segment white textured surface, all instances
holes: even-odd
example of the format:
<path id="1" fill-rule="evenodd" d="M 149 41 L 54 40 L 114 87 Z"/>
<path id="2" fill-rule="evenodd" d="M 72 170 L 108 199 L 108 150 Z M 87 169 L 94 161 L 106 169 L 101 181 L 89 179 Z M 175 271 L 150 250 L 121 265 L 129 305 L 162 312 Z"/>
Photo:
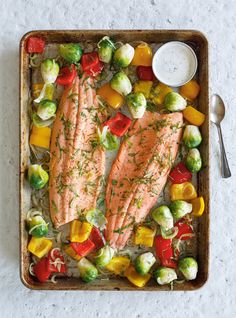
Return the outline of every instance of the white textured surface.
<path id="1" fill-rule="evenodd" d="M 218 317 L 223 318 L 236 316 L 236 207 L 236 183 L 234 179 L 236 172 L 236 144 L 235 140 L 236 124 L 236 101 L 236 65 L 235 61 L 236 53 L 235 35 L 236 29 L 236 0 L 202 0 L 198 1 L 186 0 L 143 0 L 107 1 L 83 0 L 79 1 L 43 0 L 0 0 L 0 145 L 1 157 L 0 174 L 1 178 L 0 191 L 1 196 L 0 207 L 0 318 L 18 317 L 92 317 L 195 317 Z M 34 292 L 26 289 L 20 282 L 18 270 L 18 43 L 24 33 L 32 29 L 78 29 L 102 28 L 152 28 L 157 29 L 162 28 L 179 29 L 183 28 L 198 29 L 205 33 L 210 43 L 211 90 L 222 95 L 227 106 L 227 112 L 223 127 L 226 147 L 233 177 L 227 180 L 221 179 L 219 171 L 219 151 L 216 131 L 212 126 L 212 143 L 211 174 L 212 182 L 211 249 L 210 276 L 208 283 L 197 292 L 154 293 L 136 292 L 131 293 L 111 292 Z"/>

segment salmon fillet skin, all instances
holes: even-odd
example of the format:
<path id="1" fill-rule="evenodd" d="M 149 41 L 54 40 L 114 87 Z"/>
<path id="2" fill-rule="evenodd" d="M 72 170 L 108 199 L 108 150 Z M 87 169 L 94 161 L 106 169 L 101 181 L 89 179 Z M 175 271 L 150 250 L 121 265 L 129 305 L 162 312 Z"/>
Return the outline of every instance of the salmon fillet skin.
<path id="1" fill-rule="evenodd" d="M 51 218 L 56 228 L 73 220 L 78 218 L 79 214 L 96 206 L 96 201 L 99 194 L 101 181 L 104 174 L 105 166 L 105 151 L 99 146 L 94 146 L 97 137 L 97 128 L 104 119 L 96 96 L 96 92 L 93 86 L 93 79 L 83 76 L 82 78 L 76 77 L 73 83 L 68 87 L 66 87 L 60 101 L 52 131 L 51 144 L 50 149 L 51 157 L 49 169 L 50 174 L 49 185 L 49 190 L 50 210 Z"/>
<path id="2" fill-rule="evenodd" d="M 106 239 L 114 249 L 120 249 L 124 248 L 133 231 L 133 226 L 138 223 L 143 222 L 152 207 L 155 205 L 160 194 L 167 181 L 168 175 L 177 155 L 180 140 L 182 132 L 183 120 L 182 113 L 163 114 L 153 113 L 146 111 L 143 118 L 136 120 L 121 145 L 117 156 L 112 165 L 110 173 L 108 178 L 106 192 L 106 212 L 107 224 L 105 232 Z"/>

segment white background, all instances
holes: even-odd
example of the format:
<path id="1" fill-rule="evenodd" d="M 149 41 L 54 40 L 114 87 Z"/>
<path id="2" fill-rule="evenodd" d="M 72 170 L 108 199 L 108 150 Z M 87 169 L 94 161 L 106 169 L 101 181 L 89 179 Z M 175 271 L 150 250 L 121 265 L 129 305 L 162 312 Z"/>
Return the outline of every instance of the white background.
<path id="1" fill-rule="evenodd" d="M 70 1 L 52 0 L 25 1 L 15 0 L 0 0 L 0 172 L 0 318 L 18 317 L 68 317 L 156 317 L 218 317 L 223 318 L 236 316 L 236 185 L 234 177 L 236 173 L 236 63 L 236 0 L 203 0 L 199 1 L 185 0 L 141 0 L 109 1 L 81 0 Z M 232 178 L 223 180 L 220 176 L 218 139 L 215 127 L 212 127 L 211 154 L 212 205 L 211 210 L 211 245 L 210 278 L 203 288 L 195 292 L 172 292 L 159 293 L 131 292 L 37 292 L 26 289 L 19 280 L 18 249 L 18 126 L 19 63 L 18 44 L 23 34 L 32 29 L 81 29 L 105 28 L 156 29 L 197 29 L 204 32 L 210 42 L 210 84 L 211 92 L 217 92 L 222 95 L 227 106 L 226 116 L 222 126 L 225 139 L 225 144 L 232 172 Z"/>

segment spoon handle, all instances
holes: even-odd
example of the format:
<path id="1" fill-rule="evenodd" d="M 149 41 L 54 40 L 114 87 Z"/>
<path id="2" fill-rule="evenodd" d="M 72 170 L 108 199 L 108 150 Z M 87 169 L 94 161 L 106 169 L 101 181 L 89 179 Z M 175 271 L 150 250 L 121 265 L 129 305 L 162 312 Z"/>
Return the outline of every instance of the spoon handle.
<path id="1" fill-rule="evenodd" d="M 226 155 L 224 146 L 222 133 L 220 124 L 219 126 L 218 124 L 217 126 L 219 137 L 220 146 L 221 154 L 221 164 L 222 176 L 223 178 L 227 178 L 231 177 L 231 172 L 228 163 Z"/>

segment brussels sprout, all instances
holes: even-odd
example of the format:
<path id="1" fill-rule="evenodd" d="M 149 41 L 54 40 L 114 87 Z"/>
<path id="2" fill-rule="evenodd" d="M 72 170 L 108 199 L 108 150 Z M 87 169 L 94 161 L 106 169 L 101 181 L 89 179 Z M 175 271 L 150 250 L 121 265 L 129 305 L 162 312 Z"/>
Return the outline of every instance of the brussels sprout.
<path id="1" fill-rule="evenodd" d="M 98 228 L 102 229 L 104 228 L 107 221 L 102 211 L 96 208 L 89 210 L 86 214 L 86 220 L 91 224 Z"/>
<path id="2" fill-rule="evenodd" d="M 146 108 L 146 104 L 147 104 L 145 96 L 141 92 L 137 92 L 133 94 L 132 93 L 127 96 L 127 103 L 130 111 L 134 119 L 135 118 L 142 118 L 145 112 Z"/>
<path id="3" fill-rule="evenodd" d="M 182 110 L 186 108 L 187 104 L 186 100 L 179 94 L 175 92 L 171 92 L 167 94 L 165 98 L 164 103 L 166 109 L 173 112 Z"/>
<path id="4" fill-rule="evenodd" d="M 33 113 L 32 116 L 32 120 L 34 125 L 38 127 L 43 127 L 50 126 L 54 121 L 56 117 L 56 115 L 54 115 L 47 120 L 43 120 L 35 113 Z"/>
<path id="5" fill-rule="evenodd" d="M 166 267 L 160 267 L 154 272 L 154 276 L 157 281 L 157 282 L 159 285 L 163 285 L 168 284 L 177 279 L 177 275 L 174 269 Z"/>
<path id="6" fill-rule="evenodd" d="M 98 270 L 97 269 L 90 261 L 85 258 L 83 258 L 78 262 L 77 266 L 80 272 L 80 276 L 83 281 L 86 282 L 90 282 L 97 278 L 98 274 Z"/>
<path id="7" fill-rule="evenodd" d="M 114 63 L 119 67 L 127 67 L 131 62 L 134 56 L 134 49 L 130 44 L 126 44 L 122 46 L 115 51 L 113 59 Z"/>
<path id="8" fill-rule="evenodd" d="M 103 63 L 108 63 L 111 61 L 113 53 L 115 49 L 115 45 L 113 41 L 107 36 L 104 36 L 98 43 L 98 53 L 100 61 L 105 62 Z"/>
<path id="9" fill-rule="evenodd" d="M 201 170 L 202 164 L 201 156 L 199 150 L 195 148 L 189 150 L 186 160 L 186 167 L 192 172 L 197 172 Z"/>
<path id="10" fill-rule="evenodd" d="M 59 73 L 59 66 L 55 61 L 54 59 L 45 59 L 41 64 L 41 74 L 43 79 L 45 83 L 46 84 L 50 84 L 54 83 Z"/>
<path id="11" fill-rule="evenodd" d="M 152 211 L 152 218 L 162 227 L 166 230 L 167 230 L 171 229 L 174 225 L 174 222 L 173 217 L 170 210 L 167 206 L 163 205 L 157 208 Z"/>
<path id="12" fill-rule="evenodd" d="M 43 99 L 39 104 L 37 110 L 37 114 L 42 120 L 46 120 L 50 118 L 55 114 L 57 107 L 56 103 L 53 101 L 47 99 Z"/>
<path id="13" fill-rule="evenodd" d="M 67 61 L 70 63 L 74 63 L 78 62 L 81 58 L 82 54 L 82 49 L 80 45 L 79 44 L 71 43 L 69 44 L 61 44 L 59 47 L 59 52 L 62 57 Z"/>
<path id="14" fill-rule="evenodd" d="M 202 139 L 201 134 L 198 127 L 193 125 L 187 125 L 185 128 L 183 135 L 183 141 L 185 145 L 189 148 L 194 148 L 201 144 Z"/>
<path id="15" fill-rule="evenodd" d="M 104 126 L 102 131 L 101 133 L 100 129 L 96 130 L 98 131 L 98 136 L 100 145 L 104 147 L 105 149 L 110 151 L 118 149 L 119 145 L 119 138 L 111 133 L 108 129 L 109 128 L 108 126 Z"/>
<path id="16" fill-rule="evenodd" d="M 116 73 L 113 77 L 110 83 L 111 87 L 116 91 L 121 94 L 125 96 L 129 94 L 132 90 L 132 86 L 130 81 L 127 75 L 122 71 Z"/>
<path id="17" fill-rule="evenodd" d="M 40 189 L 43 188 L 48 181 L 49 179 L 48 173 L 39 165 L 37 164 L 33 164 L 35 165 L 30 165 L 28 169 L 28 176 L 29 182 L 32 187 L 36 189 Z"/>
<path id="18" fill-rule="evenodd" d="M 182 200 L 176 200 L 171 203 L 170 208 L 171 212 L 175 219 L 179 219 L 181 218 L 192 211 L 192 204 Z"/>
<path id="19" fill-rule="evenodd" d="M 181 259 L 178 264 L 178 268 L 181 273 L 182 273 L 186 280 L 193 280 L 196 278 L 198 270 L 198 265 L 195 259 L 191 257 L 187 257 L 182 259 Z"/>
<path id="20" fill-rule="evenodd" d="M 48 232 L 48 225 L 45 221 L 41 215 L 36 215 L 29 219 L 28 222 L 29 234 L 36 237 L 41 237 L 45 236 Z"/>
<path id="21" fill-rule="evenodd" d="M 152 253 L 151 252 L 147 252 L 147 253 L 142 254 L 137 257 L 135 261 L 135 267 L 137 272 L 141 275 L 146 275 L 149 271 L 155 262 L 156 260 Z"/>
<path id="22" fill-rule="evenodd" d="M 108 246 L 104 246 L 103 248 L 99 249 L 97 253 L 95 255 L 95 262 L 97 266 L 103 267 L 107 265 L 110 261 L 114 255 L 114 249 Z"/>

